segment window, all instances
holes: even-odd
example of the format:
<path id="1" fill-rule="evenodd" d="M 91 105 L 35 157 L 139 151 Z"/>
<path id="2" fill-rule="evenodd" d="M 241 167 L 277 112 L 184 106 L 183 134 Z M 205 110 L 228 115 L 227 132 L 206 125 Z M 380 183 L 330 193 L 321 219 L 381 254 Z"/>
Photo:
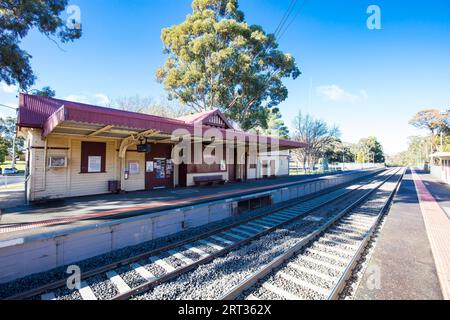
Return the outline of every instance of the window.
<path id="1" fill-rule="evenodd" d="M 106 172 L 106 143 L 94 142 L 82 142 L 81 147 L 81 173 L 101 173 Z"/>

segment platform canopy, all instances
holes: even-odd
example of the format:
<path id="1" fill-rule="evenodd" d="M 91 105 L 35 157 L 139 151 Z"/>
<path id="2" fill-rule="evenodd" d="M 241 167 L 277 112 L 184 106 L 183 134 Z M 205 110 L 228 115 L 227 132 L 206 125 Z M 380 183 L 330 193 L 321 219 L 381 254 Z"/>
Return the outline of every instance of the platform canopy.
<path id="1" fill-rule="evenodd" d="M 438 158 L 444 160 L 450 160 L 450 152 L 437 152 L 439 153 L 435 153 L 431 155 L 431 157 L 436 158 Z"/>
<path id="2" fill-rule="evenodd" d="M 218 109 L 177 119 L 173 119 L 146 114 L 132 112 L 51 98 L 24 94 L 20 94 L 20 101 L 18 123 L 19 128 L 35 128 L 42 129 L 42 135 L 44 139 L 51 134 L 57 134 L 104 138 L 126 139 L 130 137 L 146 138 L 148 142 L 161 143 L 173 143 L 172 138 L 174 132 L 184 131 L 193 140 L 199 139 L 204 141 L 204 135 L 209 129 L 214 128 L 218 130 L 226 140 L 234 140 L 239 143 L 264 145 L 270 151 L 274 145 L 281 150 L 295 149 L 306 147 L 304 143 L 289 140 L 263 136 L 235 130 L 230 123 Z"/>

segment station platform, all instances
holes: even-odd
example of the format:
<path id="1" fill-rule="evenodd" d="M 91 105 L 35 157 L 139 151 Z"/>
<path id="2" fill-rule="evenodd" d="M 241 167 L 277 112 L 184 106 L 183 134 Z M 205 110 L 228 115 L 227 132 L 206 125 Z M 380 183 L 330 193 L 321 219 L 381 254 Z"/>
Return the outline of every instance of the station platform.
<path id="1" fill-rule="evenodd" d="M 105 195 L 71 198 L 41 205 L 20 206 L 3 209 L 0 218 L 0 241 L 14 237 L 61 230 L 67 228 L 103 223 L 141 215 L 214 201 L 266 191 L 333 176 L 337 174 L 352 174 L 357 171 L 349 171 L 344 173 L 340 172 L 328 174 L 295 176 L 258 180 L 221 185 L 197 187 L 155 190 L 115 195 L 111 194 Z"/>
<path id="2" fill-rule="evenodd" d="M 450 186 L 438 182 L 428 174 L 420 171 L 408 170 L 386 219 L 371 257 L 367 265 L 361 281 L 355 293 L 355 299 L 360 300 L 433 300 L 450 299 L 450 220 L 447 215 L 450 204 Z"/>

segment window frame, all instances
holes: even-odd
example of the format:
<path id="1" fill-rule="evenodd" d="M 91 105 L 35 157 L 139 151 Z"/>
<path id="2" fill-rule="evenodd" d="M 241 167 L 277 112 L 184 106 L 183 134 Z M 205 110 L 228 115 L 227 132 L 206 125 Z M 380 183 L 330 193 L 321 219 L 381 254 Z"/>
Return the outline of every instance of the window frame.
<path id="1" fill-rule="evenodd" d="M 80 174 L 91 174 L 106 173 L 106 153 L 107 143 L 103 142 L 81 141 L 81 157 L 80 170 Z M 89 171 L 89 157 L 101 157 L 100 171 Z"/>

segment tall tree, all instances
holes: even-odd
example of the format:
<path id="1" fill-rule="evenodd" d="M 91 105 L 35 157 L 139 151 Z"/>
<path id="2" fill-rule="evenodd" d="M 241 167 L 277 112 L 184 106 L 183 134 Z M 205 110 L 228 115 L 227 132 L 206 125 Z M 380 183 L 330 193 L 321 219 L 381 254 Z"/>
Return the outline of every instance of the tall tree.
<path id="1" fill-rule="evenodd" d="M 53 35 L 63 43 L 74 40 L 81 37 L 81 25 L 74 28 L 69 28 L 64 20 L 59 15 L 65 10 L 68 0 L 1 0 L 0 5 L 0 80 L 10 85 L 18 84 L 20 88 L 25 90 L 34 84 L 36 78 L 32 70 L 30 62 L 31 55 L 19 46 L 22 39 L 27 35 L 30 30 L 35 28 L 41 33 L 55 41 L 52 37 Z"/>
<path id="2" fill-rule="evenodd" d="M 282 119 L 282 115 L 278 108 L 274 108 L 270 114 L 267 123 L 267 128 L 258 127 L 252 130 L 257 133 L 272 137 L 277 137 L 287 139 L 289 138 L 289 130 Z"/>
<path id="3" fill-rule="evenodd" d="M 450 118 L 450 112 L 442 112 L 436 109 L 426 109 L 418 112 L 416 114 L 410 121 L 409 123 L 414 126 L 421 129 L 428 129 L 430 132 L 434 151 L 438 150 L 437 146 L 439 143 L 438 134 L 443 133 L 448 133 L 449 129 L 448 119 Z"/>
<path id="4" fill-rule="evenodd" d="M 41 96 L 48 97 L 52 98 L 56 96 L 56 92 L 51 87 L 47 86 L 46 86 L 41 89 L 42 90 L 37 90 L 35 91 L 35 95 Z"/>
<path id="5" fill-rule="evenodd" d="M 16 135 L 16 118 L 10 117 L 5 118 L 0 118 L 0 135 L 8 142 L 9 154 L 12 157 L 13 153 L 12 147 L 14 138 Z M 24 137 L 17 137 L 15 143 L 15 151 L 16 155 L 22 155 L 25 143 Z"/>
<path id="6" fill-rule="evenodd" d="M 0 164 L 2 164 L 5 160 L 6 156 L 8 155 L 9 151 L 8 151 L 11 146 L 8 140 L 0 136 Z"/>
<path id="7" fill-rule="evenodd" d="M 430 163 L 430 156 L 432 152 L 431 148 L 431 136 L 430 135 L 426 136 L 413 136 L 408 138 L 408 148 L 407 150 L 391 156 L 387 157 L 387 164 L 394 166 L 420 166 L 426 163 Z"/>
<path id="8" fill-rule="evenodd" d="M 238 0 L 193 0 L 191 13 L 183 23 L 162 30 L 162 40 L 167 58 L 165 65 L 157 70 L 156 75 L 158 80 L 163 83 L 171 98 L 175 98 L 198 112 L 219 108 L 232 120 L 236 122 L 245 130 L 259 126 L 266 128 L 271 109 L 279 104 L 287 98 L 289 92 L 282 82 L 283 78 L 297 78 L 300 74 L 293 57 L 280 51 L 274 35 L 266 33 L 260 26 L 247 24 L 244 19 L 244 15 L 238 8 Z"/>
<path id="9" fill-rule="evenodd" d="M 307 145 L 305 148 L 294 150 L 294 156 L 303 163 L 303 167 L 305 170 L 308 163 L 310 168 L 314 168 L 318 161 L 325 156 L 328 146 L 340 136 L 339 128 L 335 126 L 330 126 L 325 122 L 319 119 L 316 119 L 309 114 L 304 115 L 300 111 L 294 122 L 295 131 L 292 138 L 297 141 L 305 143 Z"/>
<path id="10" fill-rule="evenodd" d="M 377 138 L 372 136 L 373 137 L 364 138 L 359 141 L 357 145 L 354 146 L 354 152 L 357 162 L 364 163 L 368 162 L 383 163 L 385 162 L 385 157 L 382 145 L 378 142 Z"/>
<path id="11" fill-rule="evenodd" d="M 329 162 L 347 162 L 345 163 L 354 162 L 355 157 L 352 151 L 352 144 L 347 143 L 343 142 L 339 137 L 334 137 L 330 143 L 326 146 L 325 155 Z"/>

